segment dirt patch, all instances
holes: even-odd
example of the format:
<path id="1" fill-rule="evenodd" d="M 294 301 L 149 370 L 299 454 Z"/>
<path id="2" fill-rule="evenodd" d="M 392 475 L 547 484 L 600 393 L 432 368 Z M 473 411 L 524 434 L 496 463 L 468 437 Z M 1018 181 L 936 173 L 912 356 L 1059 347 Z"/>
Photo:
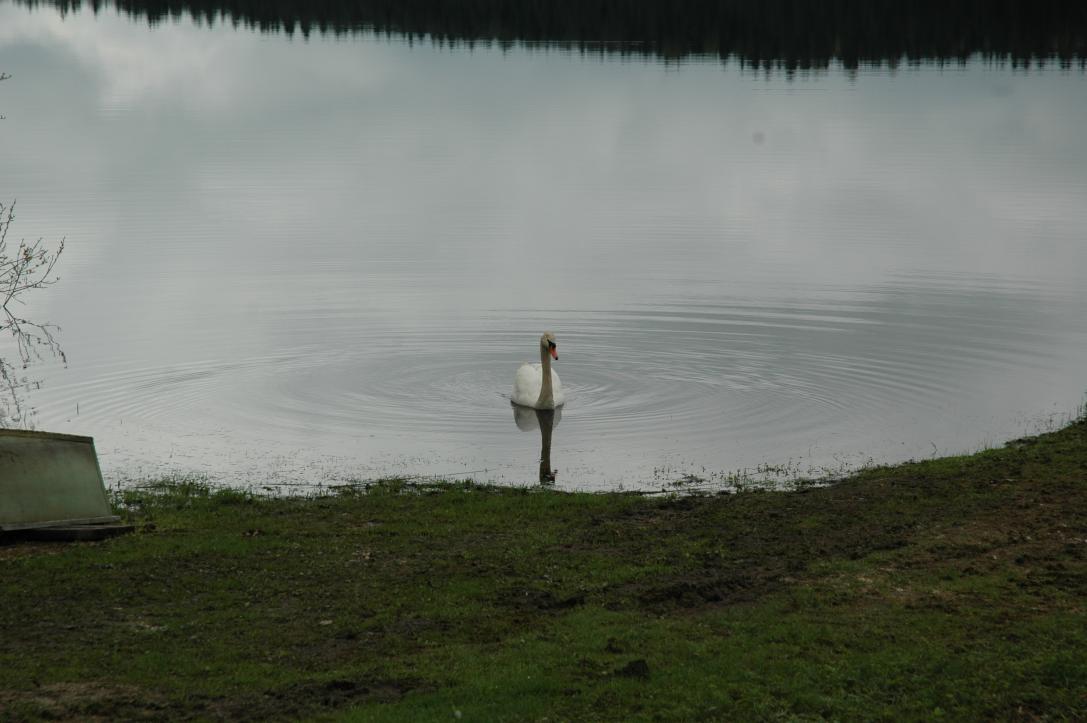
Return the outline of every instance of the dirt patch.
<path id="1" fill-rule="evenodd" d="M 547 590 L 532 587 L 514 586 L 499 591 L 495 598 L 495 604 L 501 607 L 524 611 L 560 611 L 583 605 L 586 600 L 585 593 L 578 593 L 570 595 L 557 595 Z"/>
<path id="2" fill-rule="evenodd" d="M 726 577 L 698 578 L 675 580 L 664 585 L 655 585 L 638 592 L 637 599 L 641 607 L 658 614 L 673 609 L 697 608 L 709 604 L 725 604 L 746 602 L 757 598 L 773 589 L 780 576 L 774 575 L 759 578 L 750 574 Z"/>
<path id="3" fill-rule="evenodd" d="M 650 675 L 650 669 L 645 659 L 637 659 L 629 662 L 625 665 L 616 669 L 613 673 L 614 676 L 642 679 L 647 679 Z"/>
<path id="4" fill-rule="evenodd" d="M 0 562 L 16 560 L 44 555 L 54 555 L 65 551 L 70 543 L 46 542 L 36 542 L 27 540 L 24 535 L 17 533 L 0 533 Z"/>
<path id="5" fill-rule="evenodd" d="M 91 681 L 93 682 L 55 683 L 41 686 L 25 691 L 0 691 L 0 711 L 6 711 L 14 714 L 15 720 L 22 716 L 63 721 L 107 721 L 119 719 L 140 720 L 154 720 L 162 718 L 163 712 L 167 707 L 163 699 L 155 694 L 137 687 Z"/>
<path id="6" fill-rule="evenodd" d="M 152 720 L 206 718 L 225 720 L 274 720 L 295 719 L 364 702 L 384 703 L 395 702 L 409 691 L 434 689 L 419 679 L 335 679 L 330 681 L 293 684 L 254 695 L 213 698 L 190 697 L 183 700 L 170 700 L 158 694 L 136 687 L 96 682 L 48 684 L 25 691 L 0 691 L 0 718 L 13 720 L 28 719 L 91 722 L 121 720 Z"/>
<path id="7" fill-rule="evenodd" d="M 337 678 L 329 681 L 297 683 L 266 691 L 262 694 L 224 699 L 211 699 L 198 702 L 198 715 L 231 720 L 251 720 L 294 719 L 362 703 L 393 703 L 409 692 L 433 690 L 434 686 L 418 679 L 399 678 L 395 679 L 370 678 L 364 679 Z"/>

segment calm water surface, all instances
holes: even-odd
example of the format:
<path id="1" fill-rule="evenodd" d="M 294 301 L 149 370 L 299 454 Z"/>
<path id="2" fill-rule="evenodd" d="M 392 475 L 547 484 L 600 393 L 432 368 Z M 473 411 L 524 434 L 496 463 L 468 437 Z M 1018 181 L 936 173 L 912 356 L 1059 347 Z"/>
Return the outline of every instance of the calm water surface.
<path id="1" fill-rule="evenodd" d="M 391 475 L 435 475 L 514 483 L 537 481 L 542 433 L 534 415 L 516 416 L 507 399 L 518 362 L 536 358 L 541 331 L 556 332 L 568 402 L 551 434 L 550 456 L 560 488 L 658 488 L 691 473 L 712 482 L 743 468 L 782 466 L 798 473 L 972 450 L 1029 432 L 1077 408 L 1087 386 L 1087 76 L 1079 69 L 1018 70 L 977 59 L 962 66 L 767 76 L 715 61 L 674 63 L 543 49 L 446 48 L 371 35 L 302 38 L 181 20 L 153 26 L 109 11 L 67 13 L 0 3 L 0 69 L 14 76 L 0 86 L 0 197 L 18 199 L 15 235 L 67 240 L 58 286 L 34 296 L 29 314 L 59 323 L 70 366 L 40 365 L 44 386 L 32 395 L 39 429 L 94 435 L 107 481 L 115 484 L 166 473 L 193 473 L 240 485 L 314 484 Z"/>

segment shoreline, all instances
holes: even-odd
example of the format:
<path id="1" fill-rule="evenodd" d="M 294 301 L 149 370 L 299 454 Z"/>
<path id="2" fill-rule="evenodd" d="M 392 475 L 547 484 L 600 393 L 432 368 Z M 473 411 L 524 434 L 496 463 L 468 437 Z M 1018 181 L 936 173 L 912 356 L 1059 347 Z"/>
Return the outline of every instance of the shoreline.
<path id="1" fill-rule="evenodd" d="M 972 454 L 866 469 L 829 485 L 717 494 L 586 493 L 454 483 L 414 484 L 393 480 L 312 497 L 271 497 L 189 483 L 117 492 L 114 498 L 137 533 L 99 543 L 0 543 L 0 720 L 169 718 L 418 720 L 661 719 L 761 719 L 770 717 L 1020 719 L 1087 717 L 1087 434 L 1083 417 L 1061 429 Z"/>
<path id="2" fill-rule="evenodd" d="M 838 461 L 835 465 L 805 463 L 799 458 L 761 462 L 753 466 L 715 470 L 697 466 L 661 468 L 658 480 L 652 483 L 643 480 L 630 486 L 598 487 L 591 485 L 563 486 L 563 481 L 543 484 L 548 490 L 569 494 L 629 494 L 651 496 L 689 493 L 710 494 L 762 491 L 784 492 L 836 484 L 873 469 L 892 468 L 935 459 L 970 456 L 1006 446 L 1019 439 L 1030 438 L 1058 431 L 1087 417 L 1087 402 L 1082 402 L 1069 410 L 1036 415 L 1011 437 L 991 441 L 989 437 L 964 451 L 941 454 L 933 442 L 933 455 L 880 459 L 857 452 L 845 455 L 861 462 Z M 291 475 L 275 469 L 266 473 L 275 480 L 251 481 L 256 472 L 246 473 L 246 481 L 234 481 L 229 475 L 219 476 L 197 471 L 169 470 L 158 473 L 122 473 L 105 483 L 109 495 L 120 495 L 126 491 L 153 490 L 179 484 L 203 486 L 210 491 L 229 490 L 265 497 L 301 498 L 334 494 L 339 490 L 366 489 L 377 484 L 393 481 L 422 486 L 440 486 L 470 481 L 478 487 L 505 489 L 534 488 L 541 485 L 538 481 L 478 480 L 474 475 L 487 474 L 487 469 L 435 474 L 387 474 L 383 472 L 369 478 L 346 474 L 346 464 L 330 472 L 314 475 L 315 481 L 282 481 Z"/>

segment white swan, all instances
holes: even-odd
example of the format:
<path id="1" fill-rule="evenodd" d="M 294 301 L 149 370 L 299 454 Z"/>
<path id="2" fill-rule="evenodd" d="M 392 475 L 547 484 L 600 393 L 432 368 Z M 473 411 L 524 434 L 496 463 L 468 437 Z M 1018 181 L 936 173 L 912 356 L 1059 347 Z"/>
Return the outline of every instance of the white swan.
<path id="1" fill-rule="evenodd" d="M 563 405 L 565 398 L 559 377 L 551 368 L 551 358 L 558 359 L 557 347 L 553 333 L 548 331 L 540 337 L 540 347 L 541 363 L 524 363 L 517 369 L 511 399 L 514 404 L 539 409 L 553 409 Z"/>

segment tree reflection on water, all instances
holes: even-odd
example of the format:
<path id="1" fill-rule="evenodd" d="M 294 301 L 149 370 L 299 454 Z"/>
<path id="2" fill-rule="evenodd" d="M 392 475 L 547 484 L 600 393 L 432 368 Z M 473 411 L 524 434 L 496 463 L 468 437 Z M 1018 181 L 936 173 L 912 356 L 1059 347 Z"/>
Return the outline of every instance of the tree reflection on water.
<path id="1" fill-rule="evenodd" d="M 63 12 L 113 7 L 154 25 L 187 14 L 208 25 L 235 24 L 270 32 L 335 34 L 378 33 L 454 45 L 471 45 L 478 42 L 512 45 L 565 47 L 591 52 L 654 56 L 669 59 L 715 57 L 758 69 L 808 70 L 825 68 L 836 62 L 849 69 L 872 64 L 894 66 L 904 63 L 964 61 L 974 55 L 1024 66 L 1054 62 L 1066 67 L 1087 62 L 1087 4 L 1079 0 L 966 0 L 950 3 L 933 0 L 687 0 L 679 6 L 671 0 L 554 0 L 531 4 L 516 0 L 281 0 L 272 4 L 258 0 L 19 0 L 30 6 L 55 6 Z"/>

